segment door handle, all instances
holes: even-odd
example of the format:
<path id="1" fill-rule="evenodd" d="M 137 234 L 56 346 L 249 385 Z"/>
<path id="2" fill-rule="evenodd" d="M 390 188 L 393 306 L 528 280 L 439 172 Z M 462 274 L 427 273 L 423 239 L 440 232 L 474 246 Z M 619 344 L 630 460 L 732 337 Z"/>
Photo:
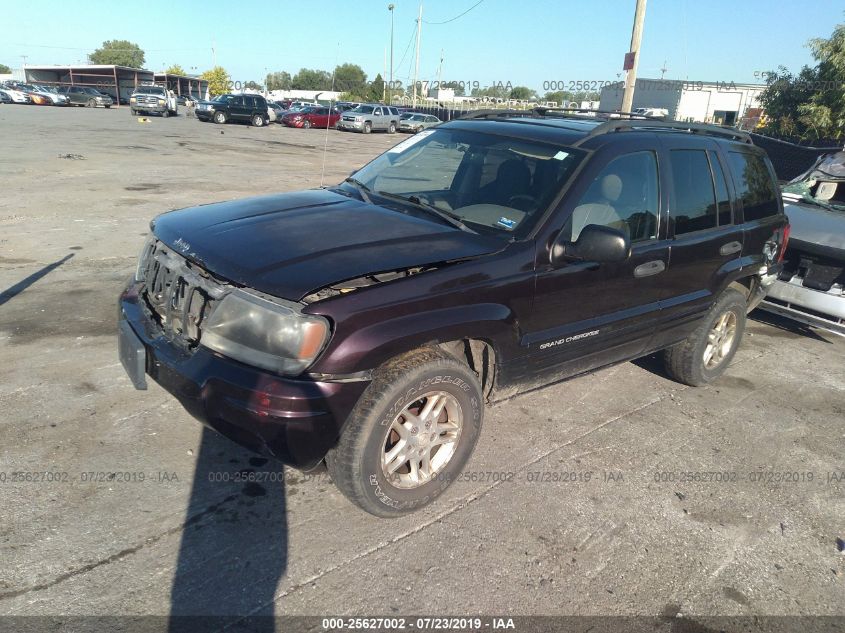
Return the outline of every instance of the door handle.
<path id="1" fill-rule="evenodd" d="M 724 256 L 734 254 L 740 252 L 742 249 L 742 244 L 737 241 L 732 241 L 721 246 L 720 250 L 720 254 Z"/>
<path id="2" fill-rule="evenodd" d="M 657 274 L 665 270 L 666 266 L 663 260 L 654 260 L 639 265 L 634 270 L 634 276 L 637 278 L 645 277 Z"/>

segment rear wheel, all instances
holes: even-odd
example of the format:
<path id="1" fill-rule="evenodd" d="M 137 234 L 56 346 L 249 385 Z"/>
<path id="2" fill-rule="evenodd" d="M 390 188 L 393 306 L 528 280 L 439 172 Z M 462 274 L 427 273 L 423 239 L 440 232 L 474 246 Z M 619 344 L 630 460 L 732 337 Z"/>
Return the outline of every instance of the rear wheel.
<path id="1" fill-rule="evenodd" d="M 718 378 L 725 372 L 737 350 L 745 329 L 747 305 L 745 297 L 738 290 L 728 289 L 721 295 L 697 329 L 684 341 L 664 351 L 664 361 L 667 373 L 675 380 L 693 386 L 704 385 Z"/>
<path id="2" fill-rule="evenodd" d="M 396 126 L 394 122 L 389 123 L 388 132 L 390 134 L 394 134 L 396 130 Z"/>
<path id="3" fill-rule="evenodd" d="M 222 124 L 226 123 L 227 119 L 226 115 L 223 111 L 214 112 L 213 121 L 218 124 Z"/>
<path id="4" fill-rule="evenodd" d="M 312 126 L 311 122 L 309 120 L 305 120 L 302 127 L 305 129 L 310 129 Z"/>
<path id="5" fill-rule="evenodd" d="M 261 127 L 263 126 L 265 121 L 263 116 L 259 114 L 255 114 L 252 118 L 252 125 L 256 127 Z"/>
<path id="6" fill-rule="evenodd" d="M 338 443 L 326 458 L 329 472 L 338 489 L 354 503 L 371 514 L 385 518 L 396 517 L 416 510 L 435 500 L 460 473 L 471 454 L 479 436 L 483 417 L 483 397 L 477 377 L 465 364 L 438 349 L 424 349 L 402 355 L 388 362 L 376 371 L 373 380 L 351 413 Z"/>

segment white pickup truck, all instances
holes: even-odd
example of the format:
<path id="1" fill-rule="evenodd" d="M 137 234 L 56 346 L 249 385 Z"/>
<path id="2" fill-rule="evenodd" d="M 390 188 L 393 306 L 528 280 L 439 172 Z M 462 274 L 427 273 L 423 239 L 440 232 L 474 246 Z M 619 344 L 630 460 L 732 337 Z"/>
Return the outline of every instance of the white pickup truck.
<path id="1" fill-rule="evenodd" d="M 133 116 L 140 113 L 150 114 L 151 113 L 157 113 L 166 118 L 171 115 L 177 115 L 178 111 L 177 98 L 173 93 L 162 86 L 151 84 L 137 87 L 130 97 L 130 111 Z"/>

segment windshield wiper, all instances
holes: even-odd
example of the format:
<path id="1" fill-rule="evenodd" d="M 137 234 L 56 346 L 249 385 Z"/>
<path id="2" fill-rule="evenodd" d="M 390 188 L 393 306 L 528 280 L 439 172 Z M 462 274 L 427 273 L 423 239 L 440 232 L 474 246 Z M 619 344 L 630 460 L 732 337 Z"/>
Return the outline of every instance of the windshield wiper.
<path id="1" fill-rule="evenodd" d="M 418 208 L 433 214 L 452 226 L 466 232 L 476 233 L 462 222 L 459 216 L 438 208 L 422 201 L 419 197 L 412 195 L 407 197 L 392 193 L 383 191 L 376 191 L 378 195 L 406 203 L 409 203 Z"/>
<path id="2" fill-rule="evenodd" d="M 369 187 L 360 181 L 353 177 L 348 177 L 343 181 L 353 185 L 357 188 L 363 200 L 368 204 L 372 204 L 370 197 L 367 195 L 372 191 Z"/>

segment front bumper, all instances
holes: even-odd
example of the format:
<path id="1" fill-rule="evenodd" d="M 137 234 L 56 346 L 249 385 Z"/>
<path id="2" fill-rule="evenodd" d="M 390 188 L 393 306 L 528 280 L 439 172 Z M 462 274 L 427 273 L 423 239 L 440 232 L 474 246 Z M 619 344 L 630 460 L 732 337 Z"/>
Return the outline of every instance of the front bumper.
<path id="1" fill-rule="evenodd" d="M 159 113 L 163 112 L 168 109 L 167 104 L 163 105 L 144 103 L 136 103 L 134 104 L 130 102 L 130 107 L 138 111 L 148 112 L 155 113 Z"/>
<path id="2" fill-rule="evenodd" d="M 207 110 L 203 109 L 195 108 L 194 113 L 197 118 L 203 120 L 212 120 L 215 110 Z"/>
<path id="3" fill-rule="evenodd" d="M 828 292 L 804 287 L 802 278 L 796 275 L 789 281 L 776 280 L 771 287 L 766 298 L 760 305 L 761 309 L 788 317 L 803 323 L 845 336 L 845 288 L 836 283 Z"/>
<path id="4" fill-rule="evenodd" d="M 337 124 L 337 127 L 340 129 L 362 131 L 364 127 L 364 122 L 346 121 L 341 119 Z"/>
<path id="5" fill-rule="evenodd" d="M 274 457 L 287 464 L 306 470 L 317 465 L 338 440 L 344 422 L 368 385 L 369 381 L 324 381 L 304 375 L 297 377 L 284 377 L 250 367 L 200 346 L 193 352 L 184 351 L 166 339 L 157 323 L 152 320 L 144 302 L 139 296 L 140 285 L 132 282 L 119 298 L 119 313 L 121 336 L 121 357 L 125 345 L 137 343 L 142 350 L 143 372 L 178 399 L 185 409 L 204 424 L 239 444 L 259 453 Z"/>

